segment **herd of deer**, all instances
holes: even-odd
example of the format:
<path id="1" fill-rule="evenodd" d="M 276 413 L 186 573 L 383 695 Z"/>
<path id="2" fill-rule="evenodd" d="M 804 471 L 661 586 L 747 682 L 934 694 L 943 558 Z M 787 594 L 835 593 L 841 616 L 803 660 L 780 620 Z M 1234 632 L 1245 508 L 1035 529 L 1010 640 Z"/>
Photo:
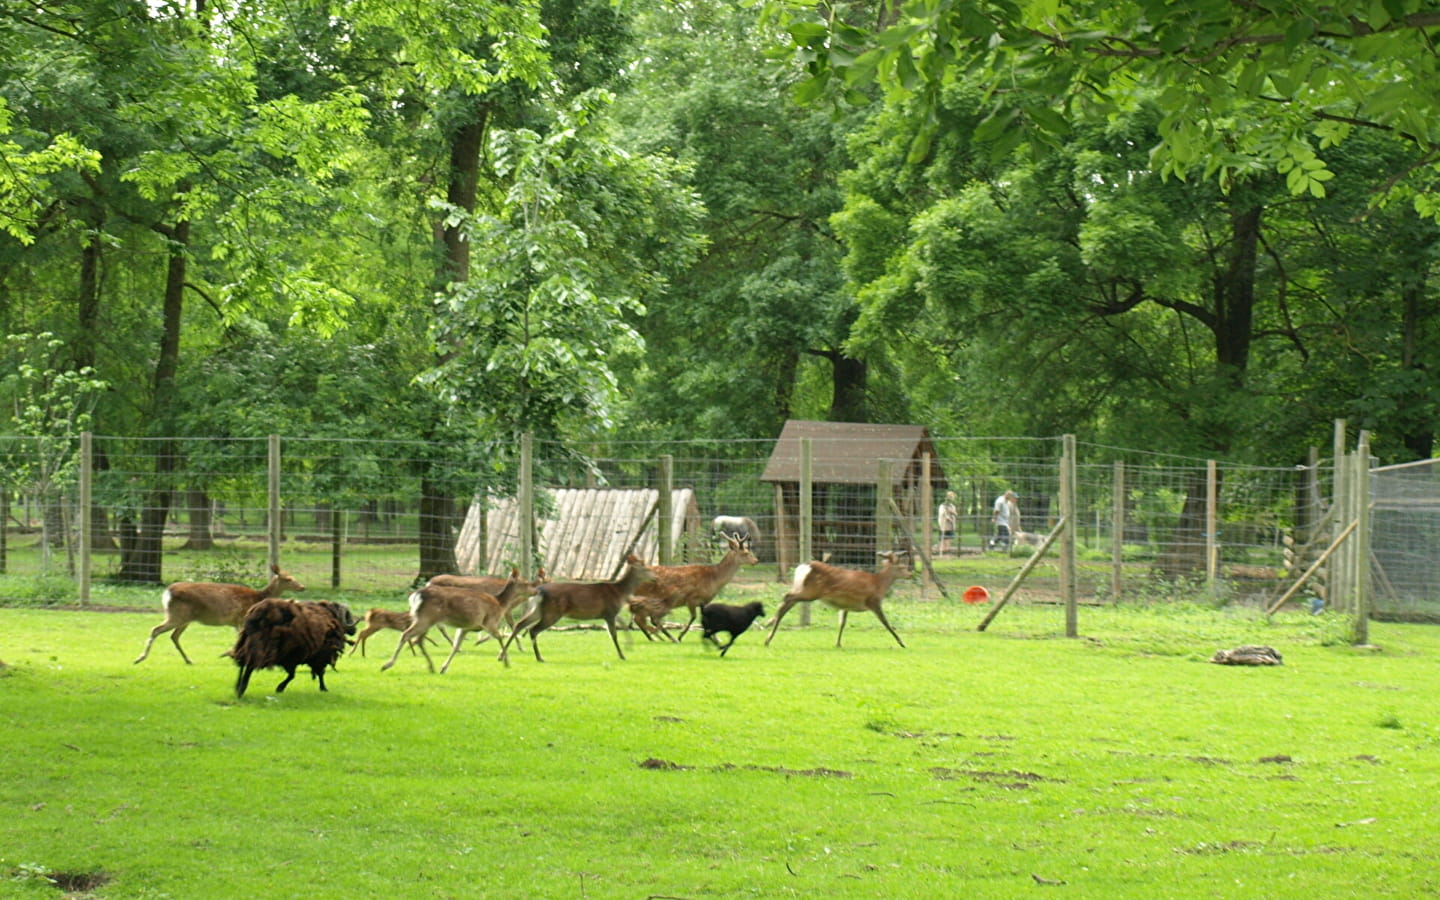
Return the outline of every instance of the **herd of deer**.
<path id="1" fill-rule="evenodd" d="M 584 584 L 547 581 L 542 568 L 535 581 L 523 581 L 515 568 L 505 577 L 438 575 L 409 596 L 409 613 L 370 609 L 350 651 L 362 650 L 368 637 L 385 628 L 402 631 L 394 652 L 381 670 L 392 668 L 404 648 L 418 649 L 434 672 L 434 664 L 425 648 L 430 628 L 455 628 L 451 650 L 440 671 L 446 673 L 468 632 L 485 632 L 501 646 L 499 659 L 508 666 L 508 648 L 522 632 L 528 633 L 536 660 L 543 663 L 536 637 L 562 619 L 603 620 L 621 659 L 625 658 L 618 639 L 616 622 L 621 610 L 628 610 L 633 624 L 652 642 L 658 633 L 675 642 L 685 636 L 700 615 L 703 638 L 720 647 L 722 655 L 764 610 L 758 602 L 735 607 L 712 602 L 743 565 L 757 564 L 748 535 L 726 534 L 727 552 L 716 565 L 649 566 L 631 553 L 618 579 Z M 909 573 L 903 551 L 880 554 L 884 562 L 877 574 L 815 562 L 797 566 L 791 590 L 784 595 L 765 643 L 772 641 L 783 617 L 798 603 L 820 600 L 841 611 L 836 647 L 840 647 L 848 611 L 872 611 L 901 647 L 905 645 L 886 618 L 881 605 L 897 578 Z M 191 663 L 179 640 L 190 624 L 241 627 L 249 610 L 261 601 L 304 590 L 304 586 L 275 566 L 270 582 L 260 590 L 237 584 L 183 582 L 170 585 L 161 597 L 166 619 L 152 630 L 137 663 L 146 659 L 156 638 L 167 631 L 186 664 Z M 666 632 L 663 618 L 683 606 L 690 615 L 678 639 Z M 715 635 L 728 633 L 730 641 L 721 648 Z M 503 617 L 511 631 L 503 638 L 499 624 Z M 526 601 L 517 622 L 513 612 Z"/>

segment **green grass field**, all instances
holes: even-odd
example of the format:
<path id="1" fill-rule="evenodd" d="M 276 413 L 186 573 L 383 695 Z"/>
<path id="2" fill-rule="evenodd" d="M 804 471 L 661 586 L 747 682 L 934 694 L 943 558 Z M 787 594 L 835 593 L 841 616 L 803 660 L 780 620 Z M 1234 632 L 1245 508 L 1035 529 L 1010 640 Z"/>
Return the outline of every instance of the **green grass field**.
<path id="1" fill-rule="evenodd" d="M 1440 759 L 1434 690 L 1440 682 L 1440 628 L 1376 623 L 1373 650 L 1348 647 L 1339 618 L 1288 613 L 1269 623 L 1252 610 L 1180 604 L 1081 609 L 1080 639 L 1063 638 L 1063 610 L 1049 606 L 1007 606 L 984 634 L 974 630 L 985 608 L 901 599 L 887 608 L 908 649 L 900 649 L 872 618 L 852 615 L 843 650 L 834 648 L 836 613 L 818 606 L 807 629 L 793 612 L 769 648 L 760 630 L 745 634 L 723 661 L 692 636 L 677 646 L 622 633 L 623 663 L 602 631 L 576 630 L 542 635 L 543 666 L 518 642 L 506 670 L 489 644 L 465 649 L 444 677 L 407 652 L 392 671 L 378 671 L 399 635 L 385 631 L 328 677 L 325 695 L 302 673 L 283 696 L 270 693 L 284 673 L 260 672 L 243 702 L 234 700 L 229 630 L 192 627 L 183 640 L 196 665 L 186 667 L 164 637 L 143 665 L 131 664 L 160 615 L 0 608 L 0 720 L 6 775 L 0 782 L 0 896 L 26 898 L 393 897 L 397 898 L 1034 897 L 1102 898 L 1420 896 L 1440 891 L 1434 856 Z M 1216 649 L 1262 642 L 1284 654 L 1283 667 L 1256 668 L 1210 665 Z M 779 587 L 754 589 L 772 601 Z"/>

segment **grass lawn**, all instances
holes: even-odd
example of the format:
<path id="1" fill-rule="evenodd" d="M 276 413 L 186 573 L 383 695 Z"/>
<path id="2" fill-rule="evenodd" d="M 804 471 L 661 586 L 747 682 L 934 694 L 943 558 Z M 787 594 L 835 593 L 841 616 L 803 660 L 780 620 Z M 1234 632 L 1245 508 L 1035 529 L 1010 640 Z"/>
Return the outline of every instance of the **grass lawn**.
<path id="1" fill-rule="evenodd" d="M 392 671 L 380 672 L 398 633 L 376 634 L 366 659 L 346 658 L 322 695 L 303 672 L 283 696 L 270 693 L 284 673 L 259 672 L 243 702 L 234 700 L 229 630 L 193 626 L 183 640 L 196 665 L 186 666 L 163 636 L 143 665 L 131 664 L 160 615 L 0 608 L 0 749 L 0 896 L 128 898 L 711 898 L 726 897 L 925 898 L 1051 896 L 1073 898 L 1420 896 L 1440 892 L 1434 845 L 1440 830 L 1439 628 L 1375 623 L 1372 650 L 1347 647 L 1338 618 L 1287 613 L 1268 623 L 1253 610 L 1180 604 L 1080 610 L 1081 639 L 1064 639 L 1062 609 L 1036 605 L 1007 606 L 984 634 L 974 630 L 986 608 L 906 599 L 886 606 L 904 650 L 870 617 L 852 615 L 843 650 L 834 648 L 836 613 L 817 605 L 808 629 L 793 612 L 769 648 L 760 630 L 745 634 L 723 661 L 692 636 L 677 646 L 622 633 L 623 663 L 602 631 L 576 630 L 542 635 L 543 665 L 518 641 L 506 670 L 488 645 L 466 648 L 443 677 L 406 652 Z M 1268 669 L 1210 665 L 1211 653 L 1249 642 L 1276 647 L 1286 664 Z M 756 588 L 772 614 L 780 587 Z"/>

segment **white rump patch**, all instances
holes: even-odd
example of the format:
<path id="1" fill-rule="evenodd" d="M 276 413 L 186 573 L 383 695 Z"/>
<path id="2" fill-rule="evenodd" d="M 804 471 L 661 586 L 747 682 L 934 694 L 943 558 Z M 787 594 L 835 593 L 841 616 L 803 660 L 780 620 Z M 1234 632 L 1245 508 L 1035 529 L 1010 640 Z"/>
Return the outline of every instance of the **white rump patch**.
<path id="1" fill-rule="evenodd" d="M 802 589 L 803 585 L 811 570 L 811 565 L 807 562 L 796 567 L 793 580 L 792 592 L 798 592 Z"/>

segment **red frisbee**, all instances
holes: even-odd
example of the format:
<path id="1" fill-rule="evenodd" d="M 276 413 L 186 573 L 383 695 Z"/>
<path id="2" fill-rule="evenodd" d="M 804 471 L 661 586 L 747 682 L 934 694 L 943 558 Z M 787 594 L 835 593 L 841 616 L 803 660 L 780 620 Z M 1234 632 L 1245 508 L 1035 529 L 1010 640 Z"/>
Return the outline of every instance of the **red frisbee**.
<path id="1" fill-rule="evenodd" d="M 970 604 L 974 604 L 988 602 L 990 598 L 989 593 L 983 586 L 971 586 L 965 590 L 962 598 L 965 603 Z"/>

